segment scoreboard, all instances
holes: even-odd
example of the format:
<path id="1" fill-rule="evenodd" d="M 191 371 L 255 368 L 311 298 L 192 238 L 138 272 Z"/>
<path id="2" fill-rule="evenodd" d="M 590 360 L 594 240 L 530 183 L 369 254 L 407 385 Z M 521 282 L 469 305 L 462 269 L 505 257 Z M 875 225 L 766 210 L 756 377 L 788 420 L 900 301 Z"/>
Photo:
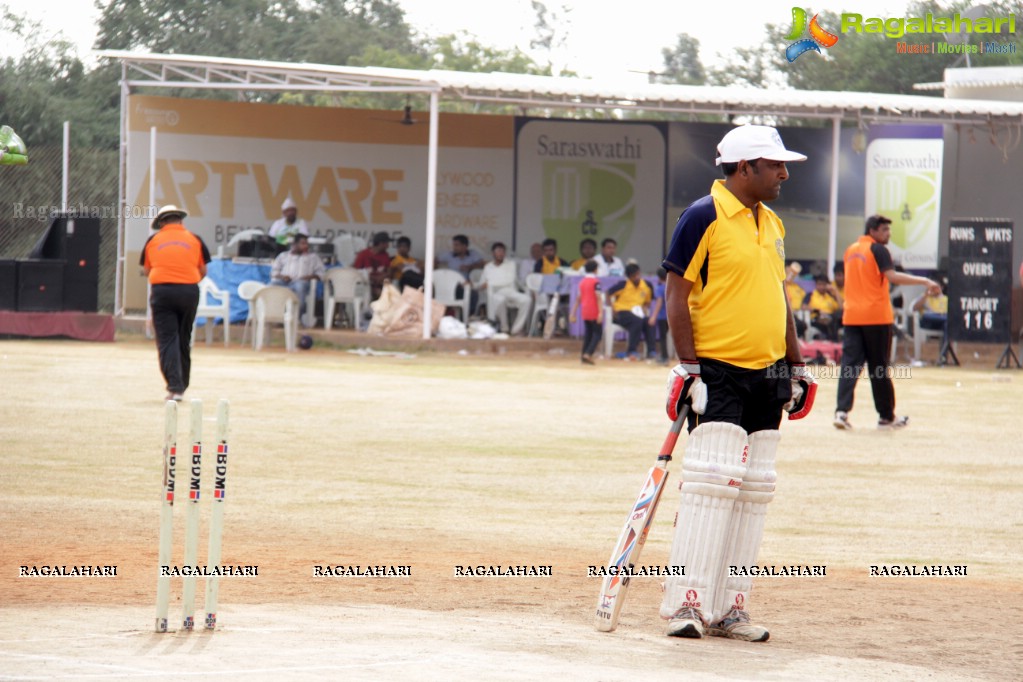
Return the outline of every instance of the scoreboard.
<path id="1" fill-rule="evenodd" d="M 948 330 L 950 340 L 989 343 L 1011 344 L 1011 308 L 1013 237 L 1013 222 L 1001 219 L 966 218 L 949 220 Z"/>

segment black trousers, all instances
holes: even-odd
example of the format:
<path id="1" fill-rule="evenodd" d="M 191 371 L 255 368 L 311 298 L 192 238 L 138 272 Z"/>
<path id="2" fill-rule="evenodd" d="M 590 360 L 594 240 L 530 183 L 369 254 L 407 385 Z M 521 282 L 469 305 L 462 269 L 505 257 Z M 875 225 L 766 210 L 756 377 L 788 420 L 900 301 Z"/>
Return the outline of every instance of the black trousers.
<path id="1" fill-rule="evenodd" d="M 792 397 L 791 379 L 788 365 L 781 359 L 765 369 L 749 369 L 706 358 L 698 358 L 702 369 L 702 379 L 707 386 L 707 405 L 703 416 L 690 412 L 688 418 L 688 427 L 691 432 L 697 425 L 709 422 L 726 422 L 739 426 L 749 434 L 762 430 L 777 430 L 780 425 L 784 406 Z"/>
<path id="2" fill-rule="evenodd" d="M 165 379 L 168 392 L 181 394 L 188 388 L 190 376 L 190 349 L 191 333 L 199 301 L 199 288 L 197 284 L 156 284 L 151 287 L 150 303 L 161 371 Z"/>
<path id="3" fill-rule="evenodd" d="M 895 396 L 891 375 L 891 365 L 890 361 L 891 349 L 892 327 L 887 325 L 845 325 L 844 332 L 841 366 L 838 387 L 837 410 L 848 412 L 853 408 L 855 387 L 863 365 L 866 364 L 871 385 L 875 407 L 881 419 L 890 420 L 894 418 Z"/>
<path id="4" fill-rule="evenodd" d="M 614 314 L 614 323 L 626 329 L 628 337 L 627 353 L 636 353 L 641 340 L 645 341 L 647 356 L 655 352 L 654 328 L 647 324 L 647 320 L 643 317 L 639 317 L 630 311 L 619 311 Z"/>
<path id="5" fill-rule="evenodd" d="M 602 337 L 602 324 L 594 320 L 584 320 L 584 336 L 582 352 L 582 356 L 591 356 L 595 352 Z"/>
<path id="6" fill-rule="evenodd" d="M 666 362 L 669 360 L 669 355 L 673 355 L 674 353 L 669 354 L 669 338 L 670 332 L 669 325 L 666 319 L 660 320 L 660 318 L 657 322 L 658 338 L 658 344 L 660 352 L 660 357 L 661 361 Z"/>

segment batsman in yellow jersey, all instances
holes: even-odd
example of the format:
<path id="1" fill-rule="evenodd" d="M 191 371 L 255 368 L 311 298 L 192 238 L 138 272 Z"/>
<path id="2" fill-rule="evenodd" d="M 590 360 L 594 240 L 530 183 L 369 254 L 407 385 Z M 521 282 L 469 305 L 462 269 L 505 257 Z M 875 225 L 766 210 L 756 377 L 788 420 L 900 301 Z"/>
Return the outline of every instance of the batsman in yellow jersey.
<path id="1" fill-rule="evenodd" d="M 685 575 L 668 577 L 659 614 L 668 621 L 667 635 L 700 639 L 705 634 L 750 641 L 767 641 L 769 630 L 750 621 L 749 606 L 752 578 L 742 568 L 755 564 L 762 538 L 767 504 L 772 500 L 776 477 L 774 464 L 783 409 L 795 420 L 806 415 L 812 407 L 816 385 L 802 360 L 785 288 L 784 226 L 776 214 L 762 202 L 775 200 L 788 176 L 786 163 L 806 160 L 804 155 L 787 150 L 775 128 L 750 125 L 734 128 L 719 142 L 717 163 L 726 177 L 713 183 L 710 194 L 694 202 L 679 217 L 665 261 L 667 312 L 671 335 L 680 363 L 669 372 L 667 413 L 673 420 L 688 403 L 690 433 L 683 460 L 682 493 L 669 565 L 685 565 Z"/>

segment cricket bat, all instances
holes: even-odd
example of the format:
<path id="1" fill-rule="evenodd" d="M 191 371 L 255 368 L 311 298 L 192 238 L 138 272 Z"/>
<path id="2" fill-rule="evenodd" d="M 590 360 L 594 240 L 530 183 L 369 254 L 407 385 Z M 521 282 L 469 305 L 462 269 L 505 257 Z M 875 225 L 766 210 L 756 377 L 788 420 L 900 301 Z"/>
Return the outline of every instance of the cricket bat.
<path id="1" fill-rule="evenodd" d="M 649 471 L 638 498 L 630 512 L 620 536 L 607 564 L 608 574 L 603 577 L 596 613 L 595 623 L 597 631 L 610 632 L 616 628 L 620 614 L 631 579 L 628 573 L 632 570 L 638 560 L 654 518 L 656 510 L 668 476 L 667 466 L 671 459 L 674 448 L 687 416 L 689 407 L 685 406 L 680 412 L 663 443 L 655 465 Z"/>

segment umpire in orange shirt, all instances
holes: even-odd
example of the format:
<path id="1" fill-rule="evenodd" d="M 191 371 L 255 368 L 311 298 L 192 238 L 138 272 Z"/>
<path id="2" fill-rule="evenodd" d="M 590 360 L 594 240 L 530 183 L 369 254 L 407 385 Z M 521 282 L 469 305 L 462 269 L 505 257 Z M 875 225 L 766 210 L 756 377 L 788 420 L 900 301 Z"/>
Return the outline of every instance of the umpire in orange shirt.
<path id="1" fill-rule="evenodd" d="M 889 284 L 925 285 L 929 292 L 940 291 L 940 286 L 930 279 L 897 272 L 887 247 L 891 237 L 890 219 L 880 215 L 874 215 L 867 218 L 864 235 L 846 249 L 844 256 L 845 280 L 844 332 L 836 411 L 833 423 L 836 428 L 845 430 L 853 428 L 847 415 L 852 409 L 856 383 L 863 365 L 867 365 L 875 407 L 879 415 L 878 429 L 902 428 L 908 424 L 908 417 L 895 415 L 895 394 L 890 372 L 891 339 L 894 314 L 890 299 Z"/>
<path id="2" fill-rule="evenodd" d="M 180 401 L 189 384 L 191 333 L 199 301 L 199 283 L 206 273 L 206 264 L 210 262 L 210 253 L 200 238 L 187 230 L 182 223 L 188 213 L 172 204 L 160 208 L 151 225 L 156 232 L 149 237 L 143 249 L 140 262 L 151 286 L 150 303 L 161 369 L 168 393 L 165 399 Z"/>

